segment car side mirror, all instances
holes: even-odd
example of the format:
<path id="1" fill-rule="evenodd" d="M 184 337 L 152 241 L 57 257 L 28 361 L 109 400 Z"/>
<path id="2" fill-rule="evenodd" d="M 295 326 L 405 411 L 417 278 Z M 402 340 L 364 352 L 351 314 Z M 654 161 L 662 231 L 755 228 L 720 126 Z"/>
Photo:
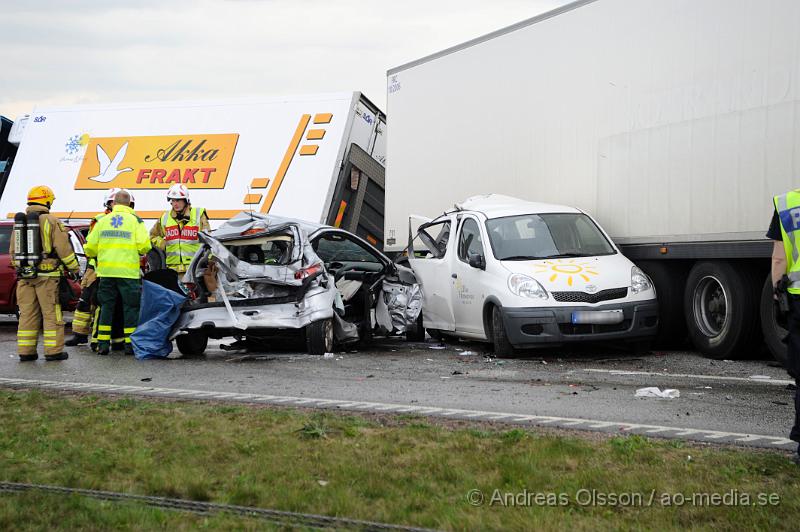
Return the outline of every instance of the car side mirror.
<path id="1" fill-rule="evenodd" d="M 468 258 L 468 262 L 471 267 L 483 270 L 487 269 L 486 268 L 486 264 L 484 256 L 480 254 L 476 253 L 470 253 Z"/>

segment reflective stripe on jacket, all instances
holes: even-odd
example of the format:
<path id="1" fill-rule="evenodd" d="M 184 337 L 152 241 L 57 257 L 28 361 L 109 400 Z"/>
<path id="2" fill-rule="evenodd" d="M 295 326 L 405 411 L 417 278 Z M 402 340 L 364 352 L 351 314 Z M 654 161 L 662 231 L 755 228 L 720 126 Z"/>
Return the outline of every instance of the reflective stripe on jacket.
<path id="1" fill-rule="evenodd" d="M 198 235 L 200 230 L 200 220 L 204 213 L 204 208 L 190 207 L 189 220 L 182 226 L 171 215 L 171 210 L 163 214 L 161 219 L 161 223 L 165 233 L 164 239 L 166 244 L 166 261 L 167 267 L 181 271 L 185 269 L 201 246 Z"/>
<path id="2" fill-rule="evenodd" d="M 783 243 L 787 260 L 787 275 L 791 281 L 788 292 L 800 295 L 800 188 L 774 198 L 775 209 L 779 216 Z"/>
<path id="3" fill-rule="evenodd" d="M 138 217 L 130 207 L 121 205 L 115 205 L 111 213 L 101 218 L 90 233 L 84 248 L 88 256 L 97 258 L 96 272 L 98 277 L 129 278 L 136 279 L 140 278 L 140 256 L 148 252 L 151 248 L 150 240 L 142 219 Z"/>

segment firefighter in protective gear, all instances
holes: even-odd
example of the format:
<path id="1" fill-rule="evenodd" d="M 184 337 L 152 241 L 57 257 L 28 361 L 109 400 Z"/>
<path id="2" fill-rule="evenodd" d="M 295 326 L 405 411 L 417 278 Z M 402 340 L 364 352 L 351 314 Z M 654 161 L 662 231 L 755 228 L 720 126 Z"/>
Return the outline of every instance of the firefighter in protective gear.
<path id="1" fill-rule="evenodd" d="M 53 191 L 48 186 L 35 186 L 28 192 L 26 215 L 38 214 L 42 260 L 36 266 L 36 276 L 32 278 L 20 278 L 17 283 L 16 296 L 19 309 L 19 322 L 17 336 L 18 351 L 20 361 L 32 361 L 38 359 L 37 350 L 38 334 L 42 329 L 45 360 L 49 361 L 66 360 L 68 355 L 64 350 L 64 322 L 58 296 L 59 284 L 65 268 L 75 275 L 79 274 L 79 265 L 66 229 L 60 220 L 48 212 L 55 199 Z M 14 259 L 15 249 L 15 238 L 11 238 L 10 251 L 13 266 L 19 266 Z"/>
<path id="2" fill-rule="evenodd" d="M 123 189 L 115 195 L 113 211 L 101 219 L 88 237 L 85 249 L 87 256 L 97 258 L 96 273 L 99 279 L 99 284 L 97 297 L 100 308 L 98 323 L 98 354 L 107 355 L 110 347 L 115 300 L 120 297 L 124 311 L 124 338 L 126 354 L 133 354 L 130 336 L 138 323 L 140 303 L 140 256 L 145 254 L 152 248 L 143 220 L 137 216 L 130 207 L 131 194 Z"/>
<path id="3" fill-rule="evenodd" d="M 201 247 L 199 236 L 199 231 L 210 231 L 210 225 L 205 209 L 192 207 L 187 187 L 181 184 L 175 184 L 168 190 L 167 199 L 173 208 L 162 215 L 150 232 L 150 236 L 153 246 L 165 251 L 167 267 L 179 273 L 184 273 L 195 254 Z"/>
<path id="4" fill-rule="evenodd" d="M 81 296 L 73 316 L 72 328 L 73 336 L 64 343 L 68 346 L 76 346 L 88 343 L 92 330 L 93 318 L 96 308 L 95 301 L 97 288 L 96 263 L 95 259 L 88 259 L 87 268 L 81 282 Z M 104 212 L 98 214 L 90 221 L 89 234 L 97 223 L 101 219 L 113 209 L 114 197 L 121 188 L 111 188 L 105 195 L 103 201 Z M 123 343 L 122 336 L 118 342 Z"/>

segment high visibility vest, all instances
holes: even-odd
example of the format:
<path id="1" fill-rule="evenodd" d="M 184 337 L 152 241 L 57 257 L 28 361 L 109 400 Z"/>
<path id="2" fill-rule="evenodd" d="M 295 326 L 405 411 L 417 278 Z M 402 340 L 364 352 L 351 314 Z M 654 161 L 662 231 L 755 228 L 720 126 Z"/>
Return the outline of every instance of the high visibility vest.
<path id="1" fill-rule="evenodd" d="M 787 273 L 790 283 L 788 290 L 791 294 L 800 295 L 800 188 L 774 198 L 774 204 L 780 220 L 781 232 L 788 265 Z"/>
<path id="2" fill-rule="evenodd" d="M 93 221 L 90 226 L 89 232 L 91 232 L 97 224 L 106 214 L 105 212 L 96 215 L 93 219 Z M 97 263 L 96 258 L 87 258 L 87 268 L 96 268 Z M 87 235 L 88 238 L 88 232 Z"/>
<path id="3" fill-rule="evenodd" d="M 96 272 L 98 277 L 107 277 L 140 279 L 140 250 L 137 244 L 137 235 L 149 245 L 149 240 L 141 218 L 135 215 L 130 207 L 120 206 L 115 206 L 112 212 L 102 217 L 96 224 L 90 234 L 86 247 L 92 249 L 96 248 L 97 258 Z"/>
<path id="4" fill-rule="evenodd" d="M 162 215 L 161 224 L 165 232 L 165 250 L 167 267 L 183 272 L 191 262 L 195 254 L 202 247 L 199 238 L 199 225 L 200 219 L 204 213 L 204 209 L 191 207 L 190 211 L 189 220 L 182 228 L 175 218 L 170 216 L 171 210 Z"/>

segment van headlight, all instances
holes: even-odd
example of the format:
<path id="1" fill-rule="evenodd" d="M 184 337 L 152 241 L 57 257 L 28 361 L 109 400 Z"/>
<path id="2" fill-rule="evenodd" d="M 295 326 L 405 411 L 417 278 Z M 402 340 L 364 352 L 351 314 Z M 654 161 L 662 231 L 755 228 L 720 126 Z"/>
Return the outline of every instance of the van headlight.
<path id="1" fill-rule="evenodd" d="M 512 274 L 508 280 L 508 285 L 511 292 L 518 296 L 530 298 L 546 299 L 548 298 L 548 294 L 541 284 L 534 279 L 524 274 Z"/>
<path id="2" fill-rule="evenodd" d="M 653 290 L 654 288 L 652 283 L 648 276 L 639 268 L 633 265 L 631 272 L 631 293 L 636 294 L 649 290 Z"/>

